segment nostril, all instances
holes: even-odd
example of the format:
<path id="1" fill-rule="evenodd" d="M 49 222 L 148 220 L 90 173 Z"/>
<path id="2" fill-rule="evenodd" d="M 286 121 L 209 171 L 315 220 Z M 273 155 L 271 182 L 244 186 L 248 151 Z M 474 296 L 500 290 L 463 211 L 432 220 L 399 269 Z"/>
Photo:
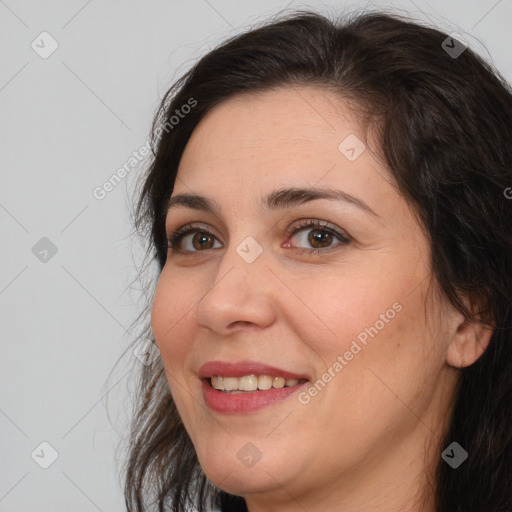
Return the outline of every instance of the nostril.
<path id="1" fill-rule="evenodd" d="M 250 325 L 251 323 L 247 321 L 236 321 L 232 323 L 231 322 L 230 327 L 233 327 L 243 325 Z"/>

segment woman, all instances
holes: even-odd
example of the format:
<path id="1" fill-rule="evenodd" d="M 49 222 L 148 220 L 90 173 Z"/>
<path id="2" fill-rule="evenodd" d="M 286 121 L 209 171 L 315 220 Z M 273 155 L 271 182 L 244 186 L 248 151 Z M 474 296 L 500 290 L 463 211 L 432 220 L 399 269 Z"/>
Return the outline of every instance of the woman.
<path id="1" fill-rule="evenodd" d="M 206 509 L 264 511 L 512 511 L 512 371 L 511 322 L 512 204 L 504 191 L 512 185 L 512 93 L 504 78 L 456 38 L 398 16 L 381 13 L 356 14 L 336 24 L 315 13 L 299 12 L 235 37 L 207 54 L 167 92 L 153 126 L 154 159 L 144 181 L 137 212 L 137 227 L 148 232 L 159 272 L 151 313 L 151 328 L 161 356 L 144 369 L 126 471 L 126 500 L 129 511 L 147 510 L 150 502 L 165 510 Z"/>

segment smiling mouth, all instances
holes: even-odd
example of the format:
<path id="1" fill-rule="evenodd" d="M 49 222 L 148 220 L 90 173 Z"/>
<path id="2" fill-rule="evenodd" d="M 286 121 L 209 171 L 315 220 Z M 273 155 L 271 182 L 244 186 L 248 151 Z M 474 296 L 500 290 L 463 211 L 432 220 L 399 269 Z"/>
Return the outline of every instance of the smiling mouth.
<path id="1" fill-rule="evenodd" d="M 206 380 L 209 385 L 218 391 L 226 393 L 235 394 L 250 393 L 258 391 L 265 391 L 273 389 L 281 389 L 287 387 L 293 387 L 308 382 L 306 379 L 286 379 L 280 376 L 276 377 L 264 374 L 260 375 L 253 374 L 240 377 L 218 376 L 213 376 Z"/>
<path id="2" fill-rule="evenodd" d="M 302 376 L 271 368 L 265 365 L 255 365 L 251 368 L 230 368 L 225 365 L 220 365 L 213 371 L 203 369 L 201 379 L 203 396 L 206 406 L 217 413 L 231 415 L 240 415 L 256 413 L 261 410 L 281 403 L 297 392 L 310 381 Z M 269 369 L 268 373 L 256 373 L 258 369 L 264 372 Z M 229 375 L 215 375 L 224 371 Z"/>

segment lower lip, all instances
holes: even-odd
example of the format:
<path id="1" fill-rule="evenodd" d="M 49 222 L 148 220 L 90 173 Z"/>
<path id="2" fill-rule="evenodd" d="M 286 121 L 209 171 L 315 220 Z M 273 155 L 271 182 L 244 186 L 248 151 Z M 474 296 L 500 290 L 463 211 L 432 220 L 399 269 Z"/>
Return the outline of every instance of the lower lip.
<path id="1" fill-rule="evenodd" d="M 284 400 L 304 386 L 307 382 L 293 386 L 280 388 L 281 389 L 272 388 L 268 390 L 263 390 L 251 392 L 235 393 L 228 393 L 219 391 L 212 387 L 207 380 L 202 380 L 202 384 L 203 396 L 207 406 L 215 412 L 230 414 L 241 414 L 250 413 L 267 407 Z"/>

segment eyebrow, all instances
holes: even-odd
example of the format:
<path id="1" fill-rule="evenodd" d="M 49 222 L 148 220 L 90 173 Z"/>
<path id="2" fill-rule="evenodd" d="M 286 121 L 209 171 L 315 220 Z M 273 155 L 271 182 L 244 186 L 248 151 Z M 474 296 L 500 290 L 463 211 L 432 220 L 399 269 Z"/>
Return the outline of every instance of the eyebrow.
<path id="1" fill-rule="evenodd" d="M 328 187 L 312 188 L 299 188 L 295 187 L 275 190 L 262 200 L 262 206 L 268 210 L 276 210 L 288 208 L 314 200 L 323 199 L 345 202 L 357 207 L 366 212 L 378 217 L 374 210 L 369 207 L 365 202 L 358 198 L 341 190 Z M 213 200 L 203 196 L 192 194 L 184 193 L 169 197 L 164 207 L 164 213 L 168 213 L 172 209 L 178 207 L 184 207 L 198 210 L 220 216 L 220 206 Z"/>

